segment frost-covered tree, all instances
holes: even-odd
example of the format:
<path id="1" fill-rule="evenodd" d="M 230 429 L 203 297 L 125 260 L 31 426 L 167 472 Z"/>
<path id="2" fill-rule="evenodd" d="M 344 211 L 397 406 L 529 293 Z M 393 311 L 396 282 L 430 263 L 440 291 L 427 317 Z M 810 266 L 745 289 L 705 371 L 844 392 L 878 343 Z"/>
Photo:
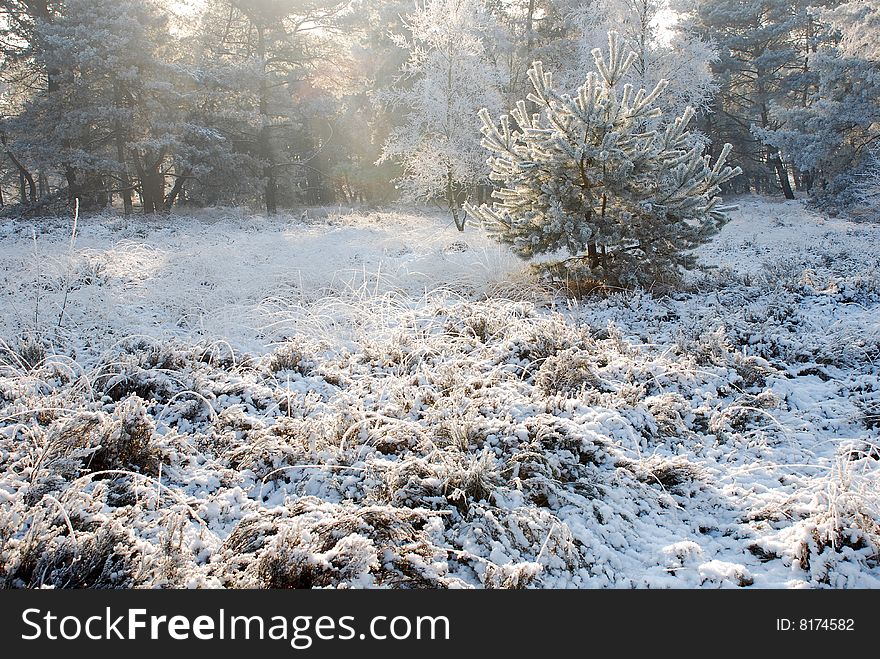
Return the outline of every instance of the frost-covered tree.
<path id="1" fill-rule="evenodd" d="M 127 214 L 132 209 L 131 194 L 137 189 L 147 213 L 165 209 L 165 177 L 171 173 L 169 158 L 179 140 L 185 123 L 181 111 L 188 89 L 185 74 L 174 59 L 173 44 L 163 6 L 152 0 L 67 0 L 53 20 L 37 20 L 34 29 L 34 60 L 48 76 L 47 92 L 33 94 L 18 116 L 8 122 L 12 137 L 12 149 L 39 164 L 39 168 L 62 173 L 71 197 L 79 199 L 82 209 L 107 205 L 111 193 L 122 196 Z"/>
<path id="2" fill-rule="evenodd" d="M 703 127 L 715 142 L 728 141 L 733 144 L 733 160 L 742 166 L 754 187 L 760 191 L 780 189 L 786 198 L 794 198 L 789 171 L 790 154 L 759 138 L 764 131 L 778 129 L 781 125 L 772 112 L 773 107 L 804 107 L 816 83 L 811 63 L 811 54 L 828 35 L 819 30 L 814 17 L 814 10 L 838 0 L 741 0 L 737 2 L 726 0 L 675 0 L 687 17 L 686 25 L 696 34 L 716 45 L 719 57 L 711 66 L 721 87 Z"/>
<path id="3" fill-rule="evenodd" d="M 307 119 L 302 112 L 304 101 L 318 93 L 313 83 L 315 69 L 333 59 L 329 43 L 336 34 L 337 19 L 348 3 L 343 0 L 206 0 L 201 31 L 204 53 L 201 68 L 216 87 L 228 94 L 229 103 L 219 102 L 219 112 L 228 114 L 223 123 L 225 133 L 236 138 L 241 148 L 259 164 L 258 171 L 250 173 L 262 181 L 262 202 L 268 215 L 275 214 L 289 191 L 301 184 L 309 185 L 309 178 L 316 168 L 312 157 L 318 148 L 305 126 Z M 229 121 L 234 110 L 238 121 Z"/>
<path id="4" fill-rule="evenodd" d="M 404 17 L 413 8 L 412 0 L 353 0 L 342 18 L 339 39 L 340 53 L 334 57 L 336 84 L 333 91 L 336 100 L 330 118 L 333 136 L 325 150 L 328 158 L 328 170 L 332 177 L 338 199 L 347 203 L 389 201 L 396 193 L 393 181 L 400 172 L 397 164 L 388 160 L 379 165 L 374 164 L 381 156 L 382 148 L 392 127 L 401 124 L 407 108 L 391 109 L 378 102 L 377 96 L 395 81 L 409 54 L 394 43 L 394 35 L 405 32 Z"/>
<path id="5" fill-rule="evenodd" d="M 540 60 L 549 66 L 563 68 L 563 63 L 570 61 L 572 54 L 577 49 L 578 30 L 571 18 L 572 9 L 601 0 L 485 0 L 486 6 L 500 30 L 492 42 L 492 57 L 500 65 L 504 98 L 511 104 L 518 98 L 525 94 L 529 85 L 527 71 L 533 61 Z"/>
<path id="6" fill-rule="evenodd" d="M 812 66 L 818 74 L 818 86 L 805 105 L 792 107 L 775 105 L 771 111 L 778 128 L 759 132 L 759 136 L 768 144 L 789 153 L 797 166 L 819 182 L 819 193 L 830 193 L 844 201 L 857 201 L 857 195 L 849 194 L 848 189 L 864 178 L 860 173 L 863 168 L 868 175 L 874 162 L 872 148 L 880 142 L 880 46 L 876 37 L 880 24 L 880 2 L 855 0 L 818 14 L 840 38 L 839 44 L 819 49 L 813 57 Z"/>
<path id="7" fill-rule="evenodd" d="M 650 93 L 623 82 L 637 55 L 627 53 L 618 35 L 610 32 L 608 57 L 594 49 L 595 68 L 573 95 L 557 92 L 551 76 L 538 61 L 528 72 L 534 91 L 527 97 L 539 110 L 531 114 L 524 100 L 496 125 L 488 111 L 482 110 L 484 145 L 490 152 L 491 180 L 499 185 L 492 205 L 471 209 L 492 235 L 526 259 L 545 253 L 558 258 L 550 263 L 568 269 L 587 269 L 591 277 L 610 283 L 629 285 L 647 285 L 674 277 L 680 267 L 692 267 L 695 257 L 688 251 L 706 240 L 726 219 L 727 207 L 720 206 L 719 186 L 741 172 L 723 165 L 730 148 L 728 144 L 714 166 L 698 147 L 690 147 L 687 126 L 695 112 L 689 108 L 663 130 L 643 130 L 647 121 L 658 118 L 657 100 L 666 86 L 662 80 Z"/>
<path id="8" fill-rule="evenodd" d="M 44 26 L 52 23 L 60 10 L 61 1 L 53 0 L 8 0 L 2 4 L 2 15 L 0 19 L 0 85 L 2 85 L 0 127 L 4 155 L 16 172 L 20 190 L 20 200 L 23 205 L 37 201 L 37 193 L 48 187 L 45 171 L 32 172 L 30 168 L 39 166 L 16 141 L 16 136 L 10 122 L 21 114 L 23 106 L 34 97 L 55 91 L 58 87 L 57 72 L 44 67 L 40 59 L 43 45 L 39 37 L 39 30 Z"/>
<path id="9" fill-rule="evenodd" d="M 406 108 L 405 122 L 391 131 L 379 162 L 395 160 L 402 164 L 404 172 L 399 184 L 407 195 L 416 199 L 444 198 L 459 231 L 464 229 L 464 218 L 460 211 L 463 197 L 486 177 L 485 157 L 480 147 L 479 124 L 475 116 L 482 106 L 498 110 L 501 104 L 499 71 L 489 58 L 489 37 L 496 27 L 481 2 L 474 0 L 427 0 L 405 19 L 411 36 L 398 35 L 396 39 L 399 46 L 410 52 L 398 85 L 381 95 L 387 105 Z"/>

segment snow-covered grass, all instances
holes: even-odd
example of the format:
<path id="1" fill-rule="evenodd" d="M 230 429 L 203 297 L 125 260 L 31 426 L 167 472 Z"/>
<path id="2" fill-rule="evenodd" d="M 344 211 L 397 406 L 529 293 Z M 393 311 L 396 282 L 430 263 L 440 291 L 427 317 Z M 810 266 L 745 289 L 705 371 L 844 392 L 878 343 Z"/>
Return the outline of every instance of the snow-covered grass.
<path id="1" fill-rule="evenodd" d="M 532 283 L 520 263 L 473 228 L 460 235 L 440 217 L 400 212 L 352 213 L 272 220 L 229 211 L 155 221 L 82 218 L 72 242 L 69 221 L 0 225 L 0 578 L 6 586 L 813 587 L 880 587 L 880 368 L 880 226 L 821 217 L 800 205 L 745 198 L 738 214 L 701 256 L 713 268 L 692 274 L 682 292 L 664 296 L 637 291 L 568 302 Z"/>

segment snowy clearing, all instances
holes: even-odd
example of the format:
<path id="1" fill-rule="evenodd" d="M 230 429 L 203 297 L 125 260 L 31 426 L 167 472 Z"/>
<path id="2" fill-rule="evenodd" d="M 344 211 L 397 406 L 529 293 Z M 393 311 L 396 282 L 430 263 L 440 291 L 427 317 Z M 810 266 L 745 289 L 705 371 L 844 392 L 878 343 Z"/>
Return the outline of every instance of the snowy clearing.
<path id="1" fill-rule="evenodd" d="M 691 274 L 687 291 L 667 297 L 636 291 L 569 303 L 532 283 L 519 262 L 472 227 L 461 235 L 443 218 L 403 212 L 348 213 L 272 220 L 233 212 L 156 221 L 83 218 L 72 244 L 70 221 L 0 224 L 0 571 L 3 586 L 275 587 L 880 587 L 880 368 L 880 226 L 823 217 L 796 203 L 746 198 L 728 226 L 701 254 L 715 268 Z"/>

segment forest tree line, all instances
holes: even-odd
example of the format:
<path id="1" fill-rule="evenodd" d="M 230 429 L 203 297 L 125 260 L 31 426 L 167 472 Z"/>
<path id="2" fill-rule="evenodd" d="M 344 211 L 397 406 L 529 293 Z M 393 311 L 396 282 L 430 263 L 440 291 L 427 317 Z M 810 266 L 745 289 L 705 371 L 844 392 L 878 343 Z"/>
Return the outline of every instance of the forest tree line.
<path id="1" fill-rule="evenodd" d="M 729 192 L 757 191 L 792 198 L 796 190 L 843 203 L 860 200 L 866 180 L 877 176 L 880 129 L 880 53 L 874 36 L 880 25 L 880 2 L 873 0 L 421 0 L 1 0 L 0 11 L 0 204 L 18 214 L 56 200 L 94 211 L 111 205 L 125 212 L 161 213 L 183 206 L 250 205 L 270 213 L 300 205 L 383 203 L 402 196 L 449 206 L 458 224 L 465 201 L 484 202 L 491 190 L 477 113 L 483 108 L 498 116 L 529 92 L 528 69 L 539 60 L 561 88 L 576 89 L 592 66 L 591 52 L 614 29 L 637 56 L 627 74 L 636 88 L 652 89 L 661 78 L 670 81 L 663 98 L 663 117 L 678 117 L 687 106 L 696 109 L 693 138 L 714 158 L 726 142 L 733 146 L 728 161 L 744 173 L 726 184 Z"/>

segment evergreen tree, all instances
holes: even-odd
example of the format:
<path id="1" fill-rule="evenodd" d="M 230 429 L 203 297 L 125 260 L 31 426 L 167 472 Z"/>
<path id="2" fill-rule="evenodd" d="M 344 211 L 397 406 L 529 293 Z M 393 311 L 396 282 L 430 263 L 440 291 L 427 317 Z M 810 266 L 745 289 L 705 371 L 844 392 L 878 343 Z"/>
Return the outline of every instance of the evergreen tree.
<path id="1" fill-rule="evenodd" d="M 813 67 L 818 75 L 818 87 L 803 107 L 774 106 L 771 112 L 779 128 L 759 132 L 759 136 L 768 144 L 789 153 L 798 167 L 819 182 L 818 193 L 832 196 L 844 202 L 859 200 L 853 188 L 861 180 L 863 169 L 870 168 L 873 161 L 871 147 L 880 141 L 880 51 L 875 36 L 880 25 L 880 3 L 855 0 L 820 14 L 840 40 L 838 45 L 821 48 L 813 58 Z"/>
<path id="2" fill-rule="evenodd" d="M 389 160 L 376 164 L 381 157 L 383 147 L 393 126 L 404 124 L 407 108 L 389 106 L 380 102 L 381 93 L 393 85 L 408 57 L 407 50 L 397 45 L 395 35 L 406 34 L 405 16 L 412 8 L 412 0 L 354 0 L 342 18 L 340 40 L 342 51 L 336 58 L 337 84 L 334 91 L 337 102 L 331 111 L 332 139 L 325 150 L 330 160 L 329 172 L 332 176 L 338 197 L 346 203 L 387 201 L 397 194 L 393 182 L 401 173 L 398 164 Z"/>
<path id="3" fill-rule="evenodd" d="M 61 3 L 56 0 L 8 0 L 3 3 L 0 19 L 0 84 L 3 88 L 0 97 L 0 138 L 4 154 L 11 165 L 20 190 L 20 200 L 23 205 L 37 201 L 38 189 L 48 188 L 45 171 L 33 172 L 32 168 L 39 166 L 21 146 L 15 142 L 12 123 L 21 113 L 25 104 L 34 97 L 57 91 L 57 71 L 44 69 L 40 57 L 43 47 L 38 32 L 40 27 L 51 23 L 57 17 Z"/>
<path id="4" fill-rule="evenodd" d="M 138 190 L 146 213 L 166 210 L 165 183 L 171 156 L 180 140 L 182 121 L 180 110 L 186 103 L 187 80 L 183 71 L 174 60 L 173 42 L 162 6 L 151 0 L 66 0 L 62 11 L 50 21 L 36 21 L 34 38 L 39 45 L 33 56 L 44 71 L 51 71 L 51 91 L 34 95 L 24 104 L 21 114 L 8 122 L 13 138 L 12 150 L 38 163 L 41 169 L 62 172 L 71 198 L 78 198 L 83 209 L 105 206 L 114 192 L 122 196 L 126 213 L 132 212 L 131 192 Z"/>
<path id="5" fill-rule="evenodd" d="M 313 158 L 320 148 L 308 127 L 309 118 L 303 114 L 304 103 L 318 93 L 313 83 L 317 63 L 333 60 L 331 42 L 336 32 L 338 20 L 348 3 L 343 0 L 206 0 L 200 36 L 204 49 L 200 69 L 215 89 L 210 107 L 218 129 L 244 157 L 239 160 L 248 172 L 239 172 L 236 178 L 259 181 L 261 201 L 268 215 L 276 214 L 280 205 L 290 200 L 291 192 L 319 188 L 321 175 Z M 324 203 L 323 195 L 315 194 L 301 199 L 313 203 Z"/>
<path id="6" fill-rule="evenodd" d="M 645 122 L 658 118 L 657 100 L 666 85 L 661 81 L 650 93 L 622 83 L 637 54 L 626 56 L 622 42 L 611 32 L 607 60 L 599 49 L 593 50 L 596 68 L 573 96 L 555 91 L 551 75 L 537 61 L 528 73 L 534 89 L 528 98 L 539 110 L 530 114 L 524 100 L 496 126 L 487 110 L 481 111 L 483 144 L 490 152 L 491 180 L 499 185 L 493 205 L 470 209 L 499 241 L 510 245 L 518 255 L 529 258 L 543 253 L 558 257 L 552 264 L 566 268 L 587 268 L 591 277 L 613 284 L 648 285 L 676 275 L 680 267 L 692 267 L 695 258 L 688 251 L 707 239 L 725 221 L 727 208 L 719 205 L 719 186 L 741 172 L 723 165 L 730 148 L 727 144 L 714 166 L 698 147 L 690 147 L 687 126 L 694 113 L 690 108 L 663 130 L 644 131 Z M 563 249 L 571 257 L 560 260 Z"/>
<path id="7" fill-rule="evenodd" d="M 712 65 L 721 91 L 716 97 L 711 112 L 707 114 L 704 129 L 715 142 L 728 141 L 733 144 L 732 160 L 742 166 L 749 180 L 758 191 L 780 188 L 786 198 L 794 198 L 788 167 L 788 155 L 775 146 L 763 143 L 760 137 L 763 131 L 779 129 L 779 121 L 772 112 L 773 107 L 796 107 L 806 105 L 816 77 L 810 67 L 809 53 L 827 36 L 818 30 L 813 15 L 814 8 L 832 3 L 836 0 L 742 0 L 736 3 L 725 0 L 677 0 L 682 9 L 690 7 L 688 25 L 697 34 L 716 45 L 719 57 Z"/>
<path id="8" fill-rule="evenodd" d="M 498 64 L 503 80 L 502 86 L 505 99 L 510 106 L 519 98 L 527 93 L 529 85 L 527 71 L 533 61 L 540 60 L 552 68 L 564 69 L 569 66 L 584 36 L 577 21 L 573 19 L 576 12 L 589 10 L 604 0 L 485 0 L 485 5 L 500 29 L 492 40 L 492 56 Z"/>

